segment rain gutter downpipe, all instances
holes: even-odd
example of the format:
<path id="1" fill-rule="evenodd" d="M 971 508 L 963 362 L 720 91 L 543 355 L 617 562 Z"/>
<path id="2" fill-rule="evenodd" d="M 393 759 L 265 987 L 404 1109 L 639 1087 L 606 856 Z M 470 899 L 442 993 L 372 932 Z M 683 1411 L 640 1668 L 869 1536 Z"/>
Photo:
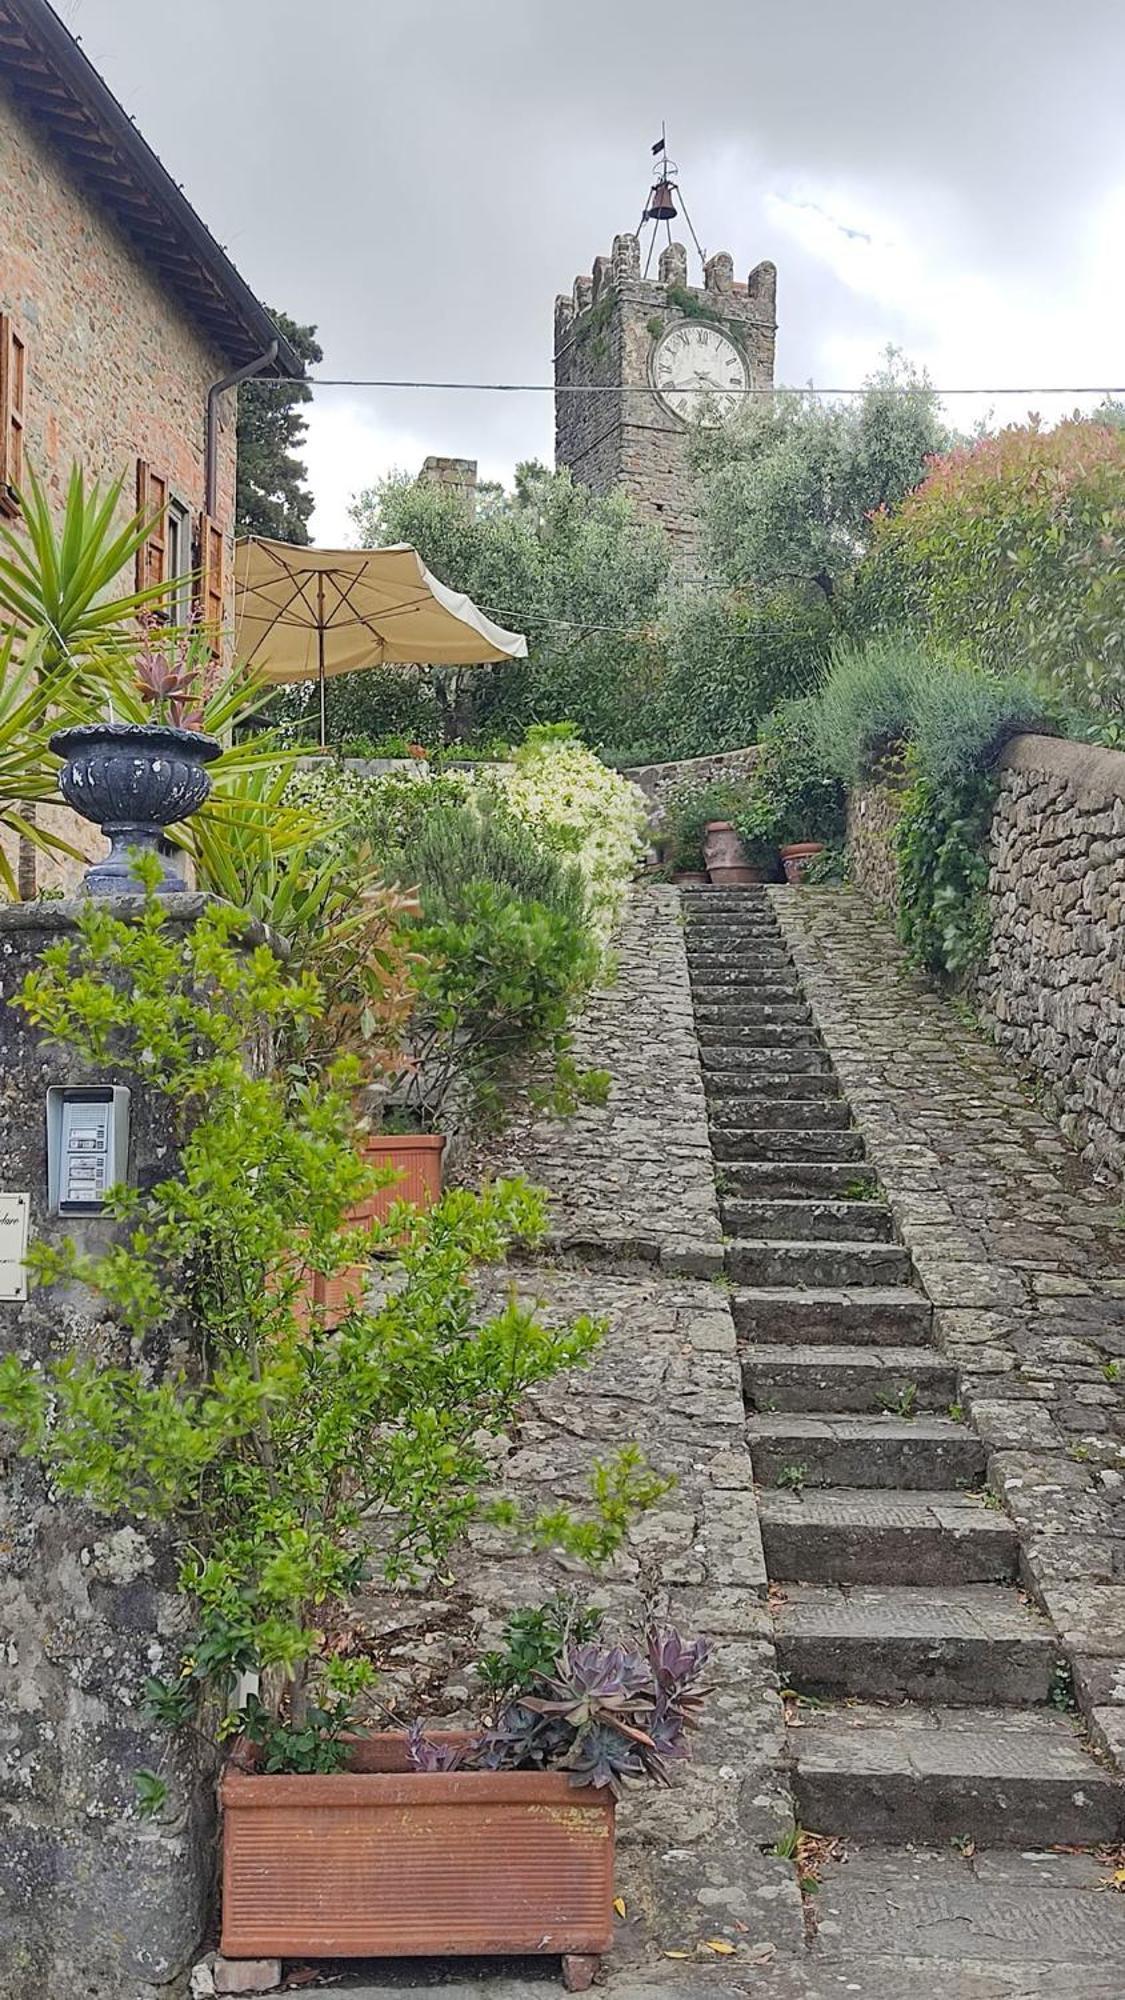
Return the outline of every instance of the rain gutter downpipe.
<path id="1" fill-rule="evenodd" d="M 279 343 L 276 338 L 256 359 L 213 383 L 207 392 L 205 451 L 205 511 L 212 519 L 217 512 L 218 400 L 220 395 L 262 372 L 273 364 L 279 352 Z"/>

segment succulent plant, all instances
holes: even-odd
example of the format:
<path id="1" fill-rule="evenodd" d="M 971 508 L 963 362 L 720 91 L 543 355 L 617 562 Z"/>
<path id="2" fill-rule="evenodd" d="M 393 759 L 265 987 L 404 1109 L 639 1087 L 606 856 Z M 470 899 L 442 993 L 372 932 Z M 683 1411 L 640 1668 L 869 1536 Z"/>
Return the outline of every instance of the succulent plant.
<path id="1" fill-rule="evenodd" d="M 646 1634 L 644 1653 L 573 1633 L 597 1628 L 590 1612 L 562 1620 L 557 1599 L 539 1612 L 517 1614 L 516 1652 L 520 1657 L 520 1687 L 502 1707 L 493 1725 L 464 1750 L 451 1750 L 428 1739 L 419 1723 L 412 1726 L 408 1738 L 411 1761 L 415 1769 L 562 1770 L 574 1786 L 607 1786 L 619 1797 L 630 1781 L 669 1782 L 668 1766 L 688 1755 L 688 1735 L 707 1690 L 700 1684 L 710 1651 L 705 1640 L 686 1641 L 672 1628 L 653 1628 Z M 554 1659 L 540 1666 L 545 1631 L 554 1622 L 568 1633 Z M 512 1684 L 513 1620 L 507 1630 L 508 1654 L 488 1656 L 504 1666 L 493 1678 L 502 1686 Z"/>

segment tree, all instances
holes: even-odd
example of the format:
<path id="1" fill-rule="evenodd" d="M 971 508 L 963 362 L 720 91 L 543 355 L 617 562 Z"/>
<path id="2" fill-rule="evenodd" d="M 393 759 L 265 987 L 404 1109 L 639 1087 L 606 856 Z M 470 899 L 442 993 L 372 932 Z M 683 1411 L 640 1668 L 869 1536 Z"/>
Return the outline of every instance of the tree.
<path id="1" fill-rule="evenodd" d="M 311 400 L 312 390 L 304 384 L 249 380 L 238 391 L 236 535 L 260 535 L 300 545 L 309 544 L 308 522 L 315 501 L 306 484 L 306 465 L 293 454 L 302 445 L 308 427 L 298 408 Z M 316 326 L 298 324 L 281 311 L 272 311 L 270 316 L 306 365 L 322 361 L 322 351 L 315 338 Z"/>
<path id="2" fill-rule="evenodd" d="M 573 481 L 568 471 L 552 472 L 534 460 L 517 467 L 513 492 L 487 488 L 486 504 L 471 507 L 459 496 L 397 474 L 360 495 L 351 512 L 361 546 L 400 541 L 411 542 L 440 581 L 468 593 L 491 618 L 528 636 L 529 660 L 510 666 L 431 673 L 426 682 L 435 728 L 446 739 L 460 739 L 472 728 L 517 735 L 533 722 L 576 721 L 589 741 L 600 744 L 625 742 L 657 669 L 660 649 L 653 635 L 668 569 L 669 551 L 662 532 L 639 521 L 626 494 L 596 495 Z M 389 719 L 384 677 L 367 675 L 345 693 L 330 689 L 339 720 L 347 702 L 347 728 L 375 733 L 403 725 Z"/>
<path id="3" fill-rule="evenodd" d="M 935 391 L 896 350 L 888 348 L 884 366 L 869 379 L 859 400 L 830 404 L 802 391 L 781 392 L 773 398 L 749 399 L 746 409 L 728 423 L 699 433 L 692 457 L 701 492 L 706 557 L 717 577 L 734 585 L 796 583 L 815 587 L 831 601 L 838 582 L 855 568 L 870 542 L 872 514 L 899 501 L 923 478 L 927 460 L 951 441 L 940 419 Z"/>
<path id="4" fill-rule="evenodd" d="M 993 674 L 1031 669 L 1087 712 L 1125 728 L 1125 431 L 1118 408 L 1109 403 L 1086 419 L 1076 416 L 1047 430 L 1035 419 L 952 450 L 929 467 L 925 480 L 899 506 L 876 519 L 871 549 L 856 578 L 854 609 L 867 629 L 913 625 L 947 647 L 965 646 Z"/>

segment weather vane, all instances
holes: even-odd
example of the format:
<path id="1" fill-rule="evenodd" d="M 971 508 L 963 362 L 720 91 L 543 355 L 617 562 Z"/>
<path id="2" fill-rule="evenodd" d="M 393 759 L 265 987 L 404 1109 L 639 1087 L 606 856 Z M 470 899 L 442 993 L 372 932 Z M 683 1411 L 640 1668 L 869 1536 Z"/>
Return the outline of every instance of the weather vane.
<path id="1" fill-rule="evenodd" d="M 681 210 L 702 266 L 707 260 L 697 235 L 676 177 L 679 172 L 678 165 L 668 157 L 665 126 L 662 120 L 661 138 L 651 146 L 651 153 L 656 163 L 655 178 L 649 191 L 638 230 L 638 237 L 642 234 L 646 221 L 653 224 L 643 274 L 647 278 L 660 226 L 664 223 L 668 244 L 672 242 L 670 222 Z"/>

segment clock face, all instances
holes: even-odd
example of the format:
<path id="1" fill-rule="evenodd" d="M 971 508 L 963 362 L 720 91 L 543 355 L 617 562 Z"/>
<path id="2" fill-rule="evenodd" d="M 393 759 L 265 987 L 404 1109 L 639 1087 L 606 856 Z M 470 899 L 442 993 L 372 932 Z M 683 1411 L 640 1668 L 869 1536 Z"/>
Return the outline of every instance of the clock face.
<path id="1" fill-rule="evenodd" d="M 668 409 L 682 419 L 716 423 L 731 415 L 741 399 L 737 393 L 750 385 L 745 360 L 732 340 L 719 327 L 698 321 L 685 321 L 666 332 L 656 342 L 650 358 L 650 379 L 658 396 Z"/>

